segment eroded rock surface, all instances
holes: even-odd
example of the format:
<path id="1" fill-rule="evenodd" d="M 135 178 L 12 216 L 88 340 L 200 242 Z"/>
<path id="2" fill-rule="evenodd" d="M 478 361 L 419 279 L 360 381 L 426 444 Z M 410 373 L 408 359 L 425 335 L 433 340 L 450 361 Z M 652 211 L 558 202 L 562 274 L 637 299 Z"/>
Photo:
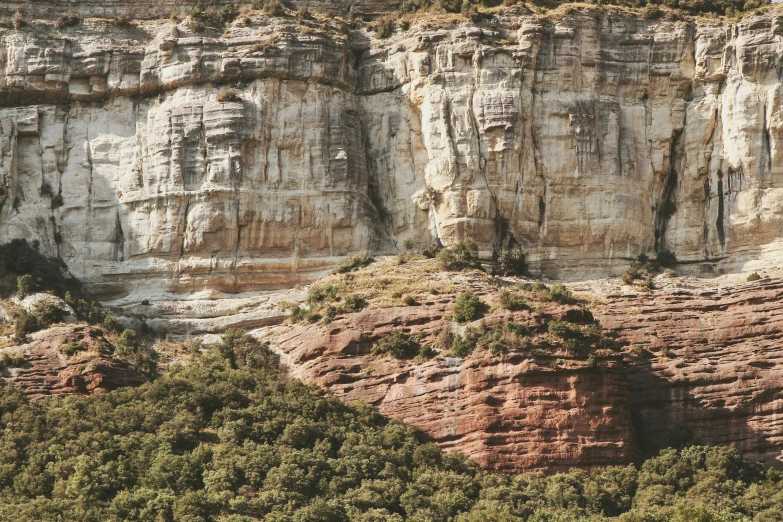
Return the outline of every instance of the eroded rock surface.
<path id="1" fill-rule="evenodd" d="M 506 471 L 565 471 L 574 466 L 587 467 L 630 462 L 635 448 L 631 421 L 629 389 L 621 358 L 607 349 L 598 353 L 598 368 L 590 369 L 583 357 L 573 357 L 563 352 L 533 353 L 524 351 L 498 355 L 480 351 L 463 359 L 448 356 L 425 362 L 379 357 L 369 354 L 373 343 L 393 331 L 402 331 L 431 338 L 444 328 L 451 328 L 454 324 L 446 316 L 451 310 L 451 297 L 412 307 L 371 309 L 337 320 L 326 326 L 299 326 L 270 338 L 274 348 L 279 350 L 293 375 L 316 383 L 342 399 L 351 402 L 360 400 L 376 405 L 384 415 L 403 420 L 420 428 L 446 449 L 458 450 L 488 468 Z M 529 312 L 496 311 L 483 319 L 488 323 L 511 320 L 544 330 L 547 319 L 581 318 L 583 310 L 553 307 L 536 316 Z"/>
<path id="2" fill-rule="evenodd" d="M 249 26 L 240 18 L 223 32 L 194 32 L 190 22 L 148 21 L 125 27 L 94 19 L 60 31 L 41 21 L 17 30 L 0 28 L 0 242 L 17 236 L 39 240 L 46 253 L 59 256 L 93 291 L 116 295 L 133 291 L 187 293 L 204 290 L 230 292 L 290 286 L 323 272 L 341 256 L 366 250 L 390 251 L 407 238 L 422 246 L 437 238 L 448 245 L 465 236 L 476 239 L 486 255 L 497 245 L 522 244 L 534 269 L 569 278 L 615 273 L 639 253 L 669 249 L 695 270 L 748 268 L 781 254 L 781 173 L 783 168 L 778 47 L 783 43 L 777 11 L 746 17 L 736 24 L 644 20 L 613 10 L 593 10 L 547 19 L 514 7 L 483 24 L 415 26 L 381 42 L 336 20 L 250 15 Z M 237 88 L 236 98 L 220 96 L 228 87 Z"/>
<path id="3" fill-rule="evenodd" d="M 109 353 L 112 348 L 97 328 L 86 326 L 58 326 L 31 335 L 31 339 L 29 343 L 0 350 L 0 354 L 4 351 L 22 351 L 26 354 L 24 363 L 20 367 L 0 369 L 0 385 L 11 385 L 21 387 L 27 396 L 35 399 L 49 396 L 84 395 L 103 392 L 126 386 L 136 386 L 146 382 L 145 378 L 133 369 L 124 361 L 101 353 Z M 82 347 L 79 353 L 68 356 L 61 351 L 61 346 L 76 342 Z"/>
<path id="4" fill-rule="evenodd" d="M 688 432 L 708 444 L 733 444 L 747 455 L 779 467 L 783 466 L 783 327 L 783 280 L 772 279 L 716 291 L 657 293 L 633 297 L 615 295 L 608 298 L 609 304 L 594 311 L 603 326 L 632 348 L 627 364 L 637 435 L 642 448 L 652 452 Z"/>

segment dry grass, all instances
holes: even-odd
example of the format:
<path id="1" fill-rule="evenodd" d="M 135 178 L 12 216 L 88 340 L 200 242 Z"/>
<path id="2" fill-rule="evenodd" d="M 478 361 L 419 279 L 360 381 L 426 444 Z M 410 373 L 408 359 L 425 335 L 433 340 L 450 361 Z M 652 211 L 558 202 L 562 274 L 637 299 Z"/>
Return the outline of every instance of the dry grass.
<path id="1" fill-rule="evenodd" d="M 405 297 L 408 296 L 420 301 L 442 294 L 452 294 L 469 287 L 469 278 L 477 276 L 482 277 L 486 274 L 476 271 L 463 274 L 457 274 L 442 271 L 435 260 L 418 257 L 410 259 L 404 264 L 400 264 L 395 256 L 394 258 L 380 258 L 366 268 L 344 274 L 334 274 L 319 281 L 318 285 L 335 285 L 340 295 L 356 294 L 367 300 L 372 308 L 381 308 L 405 306 Z"/>

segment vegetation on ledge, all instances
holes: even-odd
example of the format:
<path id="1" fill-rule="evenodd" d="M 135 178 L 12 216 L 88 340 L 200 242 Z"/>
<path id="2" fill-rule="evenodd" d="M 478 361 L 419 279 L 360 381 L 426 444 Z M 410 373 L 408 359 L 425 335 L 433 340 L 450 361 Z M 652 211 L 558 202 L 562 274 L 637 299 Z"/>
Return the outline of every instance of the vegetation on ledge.
<path id="1" fill-rule="evenodd" d="M 430 521 L 435 522 L 520 521 L 769 521 L 783 518 L 783 474 L 744 460 L 735 449 L 694 446 L 664 452 L 637 467 L 621 466 L 545 476 L 539 473 L 500 475 L 481 471 L 458 453 L 444 454 L 408 425 L 386 419 L 368 405 L 348 406 L 284 375 L 264 345 L 235 331 L 192 364 L 172 366 L 157 380 L 134 389 L 124 389 L 85 398 L 52 398 L 30 403 L 17 388 L 0 389 L 0 520 L 15 522 L 41 520 L 79 521 L 246 522 Z"/>

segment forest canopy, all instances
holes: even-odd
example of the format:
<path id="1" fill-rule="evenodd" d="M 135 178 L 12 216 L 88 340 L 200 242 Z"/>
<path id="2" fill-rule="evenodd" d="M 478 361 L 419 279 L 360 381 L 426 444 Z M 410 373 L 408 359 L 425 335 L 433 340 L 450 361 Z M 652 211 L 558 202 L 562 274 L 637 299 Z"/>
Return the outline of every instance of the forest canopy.
<path id="1" fill-rule="evenodd" d="M 743 459 L 735 448 L 695 446 L 668 450 L 636 467 L 629 465 L 545 476 L 540 473 L 502 475 L 479 471 L 476 465 L 457 453 L 445 454 L 413 428 L 385 418 L 367 404 L 346 405 L 284 374 L 264 346 L 248 336 L 230 335 L 191 364 L 170 367 L 152 383 L 84 398 L 51 398 L 31 403 L 15 388 L 0 389 L 0 521 L 170 521 L 183 522 L 264 520 L 268 522 L 415 521 L 602 521 L 783 521 L 783 474 Z"/>

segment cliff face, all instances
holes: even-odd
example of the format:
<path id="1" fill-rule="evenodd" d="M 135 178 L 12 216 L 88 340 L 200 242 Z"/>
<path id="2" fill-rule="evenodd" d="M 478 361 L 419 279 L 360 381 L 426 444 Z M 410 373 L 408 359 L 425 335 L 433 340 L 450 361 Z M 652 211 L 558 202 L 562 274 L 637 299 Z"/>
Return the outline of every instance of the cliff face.
<path id="1" fill-rule="evenodd" d="M 510 472 L 544 470 L 549 472 L 566 471 L 575 466 L 587 467 L 630 463 L 636 448 L 631 413 L 630 389 L 621 356 L 606 350 L 597 353 L 598 368 L 589 368 L 583 357 L 573 357 L 561 350 L 543 353 L 521 350 L 499 355 L 480 350 L 464 358 L 446 356 L 425 362 L 374 356 L 370 352 L 373 343 L 393 331 L 404 331 L 430 340 L 442 330 L 456 327 L 450 317 L 452 297 L 447 296 L 421 306 L 373 309 L 342 317 L 326 326 L 298 326 L 270 337 L 273 347 L 280 352 L 292 375 L 317 384 L 346 402 L 364 401 L 377 406 L 382 414 L 405 421 L 419 428 L 445 449 L 462 452 L 485 468 Z M 568 308 L 551 307 L 542 313 L 495 311 L 483 319 L 488 324 L 513 321 L 535 327 L 538 321 L 568 316 Z"/>
<path id="2" fill-rule="evenodd" d="M 634 414 L 634 424 L 640 446 L 645 451 L 654 452 L 685 434 L 709 444 L 732 444 L 749 456 L 780 468 L 783 464 L 783 354 L 780 344 L 783 328 L 783 316 L 781 312 L 782 280 L 776 279 L 720 290 L 666 292 L 650 296 L 610 296 L 608 305 L 594 310 L 605 329 L 631 348 L 627 366 Z"/>
<path id="3" fill-rule="evenodd" d="M 734 269 L 773 258 L 781 252 L 783 149 L 780 67 L 781 24 L 774 11 L 733 24 L 648 21 L 611 11 L 577 12 L 554 19 L 530 16 L 517 7 L 479 25 L 428 26 L 421 22 L 388 40 L 377 41 L 334 20 L 252 15 L 250 26 L 236 20 L 225 32 L 191 33 L 188 22 L 150 21 L 123 28 L 96 19 L 58 32 L 40 21 L 18 31 L 0 28 L 0 242 L 19 237 L 39 240 L 45 252 L 58 256 L 95 291 L 117 294 L 134 290 L 185 292 L 208 289 L 232 292 L 290 285 L 319 272 L 342 256 L 364 250 L 389 251 L 409 237 L 422 246 L 437 238 L 448 245 L 463 237 L 476 238 L 485 254 L 499 246 L 522 245 L 535 269 L 561 277 L 610 274 L 641 253 L 668 250 L 700 269 Z M 236 97 L 219 97 L 229 86 L 237 90 Z"/>

